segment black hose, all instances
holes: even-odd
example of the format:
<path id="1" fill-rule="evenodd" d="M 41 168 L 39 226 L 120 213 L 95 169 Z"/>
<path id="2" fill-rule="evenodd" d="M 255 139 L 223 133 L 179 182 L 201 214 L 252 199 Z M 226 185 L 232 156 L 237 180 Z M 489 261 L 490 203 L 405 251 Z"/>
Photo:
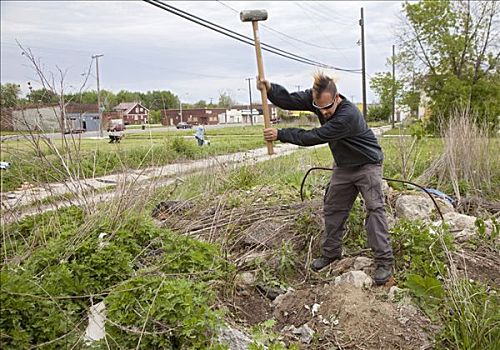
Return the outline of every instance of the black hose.
<path id="1" fill-rule="evenodd" d="M 383 179 L 390 182 L 397 182 L 401 183 L 410 184 L 419 188 L 422 190 L 430 197 L 434 204 L 443 222 L 445 221 L 441 211 L 436 201 L 430 192 L 426 191 L 428 190 L 422 186 L 417 184 L 410 181 L 396 179 L 392 179 L 384 177 L 381 178 Z M 314 170 L 322 170 L 333 171 L 333 169 L 332 168 L 322 167 L 311 167 L 305 174 L 301 184 L 300 193 L 301 201 L 304 201 L 303 194 L 303 188 L 306 180 L 310 172 Z"/>

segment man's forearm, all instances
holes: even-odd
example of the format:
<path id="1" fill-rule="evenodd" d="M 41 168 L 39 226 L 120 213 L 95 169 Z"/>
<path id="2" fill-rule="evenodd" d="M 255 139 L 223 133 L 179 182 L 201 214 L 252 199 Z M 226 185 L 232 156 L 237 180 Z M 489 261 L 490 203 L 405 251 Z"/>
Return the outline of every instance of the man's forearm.
<path id="1" fill-rule="evenodd" d="M 290 94 L 285 88 L 277 84 L 271 84 L 271 89 L 268 90 L 268 98 L 272 103 L 280 108 L 287 110 L 301 110 L 314 111 L 312 105 L 312 96 L 310 90 L 295 92 Z"/>

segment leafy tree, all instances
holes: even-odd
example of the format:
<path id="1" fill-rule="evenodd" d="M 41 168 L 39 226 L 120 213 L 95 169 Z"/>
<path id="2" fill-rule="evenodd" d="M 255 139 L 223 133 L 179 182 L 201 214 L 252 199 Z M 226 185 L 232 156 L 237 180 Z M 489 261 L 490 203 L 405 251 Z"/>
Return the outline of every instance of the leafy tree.
<path id="1" fill-rule="evenodd" d="M 44 88 L 36 89 L 32 89 L 30 86 L 30 92 L 27 96 L 29 102 L 34 103 L 57 103 L 59 100 L 59 96 L 54 92 L 48 89 Z"/>
<path id="2" fill-rule="evenodd" d="M 172 92 L 163 90 L 157 90 L 153 91 L 149 91 L 143 95 L 142 93 L 141 101 L 145 106 L 151 110 L 159 110 L 173 108 L 177 108 L 179 105 L 179 100 Z"/>
<path id="3" fill-rule="evenodd" d="M 456 108 L 469 107 L 473 113 L 485 121 L 489 121 L 493 126 L 498 125 L 497 117 L 500 113 L 500 75 L 498 68 L 500 54 L 498 48 L 500 30 L 495 24 L 500 8 L 496 1 L 482 1 L 480 2 L 439 0 L 441 1 L 425 1 L 414 3 L 406 2 L 403 6 L 406 21 L 401 33 L 399 49 L 406 64 L 404 68 L 406 75 L 414 74 L 428 97 L 430 98 L 431 116 L 433 122 L 437 122 L 439 118 L 449 118 Z"/>
<path id="4" fill-rule="evenodd" d="M 194 105 L 195 108 L 206 108 L 207 106 L 207 102 L 205 100 L 201 100 L 197 102 Z"/>
<path id="5" fill-rule="evenodd" d="M 1 84 L 0 87 L 0 107 L 5 108 L 12 108 L 14 107 L 19 103 L 20 86 L 16 84 L 11 83 L 7 83 L 5 84 Z"/>
<path id="6" fill-rule="evenodd" d="M 367 115 L 367 121 L 375 121 L 388 120 L 390 115 L 391 115 L 391 111 L 390 107 L 386 105 L 379 104 L 377 105 L 373 105 L 368 108 Z"/>
<path id="7" fill-rule="evenodd" d="M 125 90 L 122 90 L 117 93 L 116 98 L 117 96 L 117 104 L 124 102 L 139 102 L 142 100 L 142 96 L 143 94 L 139 92 L 133 92 Z"/>
<path id="8" fill-rule="evenodd" d="M 219 100 L 218 103 L 218 107 L 228 108 L 236 104 L 236 103 L 230 95 L 229 93 L 225 92 L 220 92 Z"/>
<path id="9" fill-rule="evenodd" d="M 368 117 L 369 120 L 390 120 L 392 109 L 392 104 L 393 94 L 396 99 L 399 99 L 401 94 L 401 84 L 398 80 L 394 82 L 391 73 L 387 72 L 382 73 L 376 73 L 374 77 L 370 81 L 370 88 L 379 96 L 379 106 L 370 107 L 371 111 Z"/>
<path id="10" fill-rule="evenodd" d="M 157 124 L 161 122 L 161 112 L 158 110 L 150 110 L 149 115 L 150 123 L 153 124 Z"/>

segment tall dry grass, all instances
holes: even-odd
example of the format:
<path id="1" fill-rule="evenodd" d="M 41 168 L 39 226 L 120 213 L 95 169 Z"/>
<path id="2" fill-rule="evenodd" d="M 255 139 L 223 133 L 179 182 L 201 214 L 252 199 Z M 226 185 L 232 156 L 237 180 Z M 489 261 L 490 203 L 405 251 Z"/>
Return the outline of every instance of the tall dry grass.
<path id="1" fill-rule="evenodd" d="M 466 191 L 473 194 L 480 194 L 484 188 L 491 188 L 492 184 L 493 165 L 489 151 L 491 144 L 487 126 L 478 124 L 476 116 L 472 115 L 470 111 L 466 109 L 461 111 L 457 110 L 453 116 L 445 123 L 441 123 L 441 134 L 444 144 L 443 153 L 422 175 L 419 179 L 419 181 L 426 183 L 433 178 L 437 179 L 438 185 L 449 182 L 453 189 L 455 196 L 459 201 Z"/>

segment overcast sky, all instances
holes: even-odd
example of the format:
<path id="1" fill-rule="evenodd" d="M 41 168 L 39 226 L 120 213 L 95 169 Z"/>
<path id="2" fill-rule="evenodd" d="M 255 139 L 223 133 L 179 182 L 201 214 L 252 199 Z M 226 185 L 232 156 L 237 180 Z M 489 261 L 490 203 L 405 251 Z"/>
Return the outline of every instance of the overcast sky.
<path id="1" fill-rule="evenodd" d="M 5 1 L 1 0 L 1 83 L 11 82 L 20 84 L 23 92 L 27 91 L 27 81 L 37 82 L 34 72 L 16 44 L 16 40 L 31 50 L 41 61 L 48 72 L 57 72 L 56 65 L 67 70 L 66 91 L 77 91 L 83 81 L 81 74 L 89 68 L 92 54 L 103 54 L 99 61 L 101 88 L 117 92 L 122 89 L 135 91 L 170 90 L 187 102 L 195 102 L 201 99 L 217 101 L 220 92 L 227 91 L 237 102 L 248 103 L 248 83 L 245 78 L 257 76 L 255 52 L 253 47 L 229 38 L 141 1 Z M 258 2 L 202 1 L 175 1 L 168 4 L 245 35 L 252 36 L 251 24 L 239 21 L 239 11 L 247 9 L 264 9 L 268 11 L 268 20 L 260 24 L 261 41 L 279 48 L 333 66 L 355 69 L 361 68 L 361 51 L 357 43 L 360 38 L 360 7 L 364 8 L 365 18 L 366 62 L 368 75 L 389 70 L 386 61 L 391 54 L 402 6 L 402 2 L 370 2 L 274 1 Z M 290 90 L 303 89 L 311 86 L 312 76 L 318 68 L 263 52 L 266 79 L 283 85 Z M 336 78 L 341 93 L 358 102 L 361 98 L 361 75 L 330 70 L 322 70 Z M 96 89 L 95 77 L 91 77 L 86 89 Z M 254 101 L 260 98 L 252 80 L 252 94 Z M 372 92 L 368 90 L 368 103 L 374 99 Z"/>

